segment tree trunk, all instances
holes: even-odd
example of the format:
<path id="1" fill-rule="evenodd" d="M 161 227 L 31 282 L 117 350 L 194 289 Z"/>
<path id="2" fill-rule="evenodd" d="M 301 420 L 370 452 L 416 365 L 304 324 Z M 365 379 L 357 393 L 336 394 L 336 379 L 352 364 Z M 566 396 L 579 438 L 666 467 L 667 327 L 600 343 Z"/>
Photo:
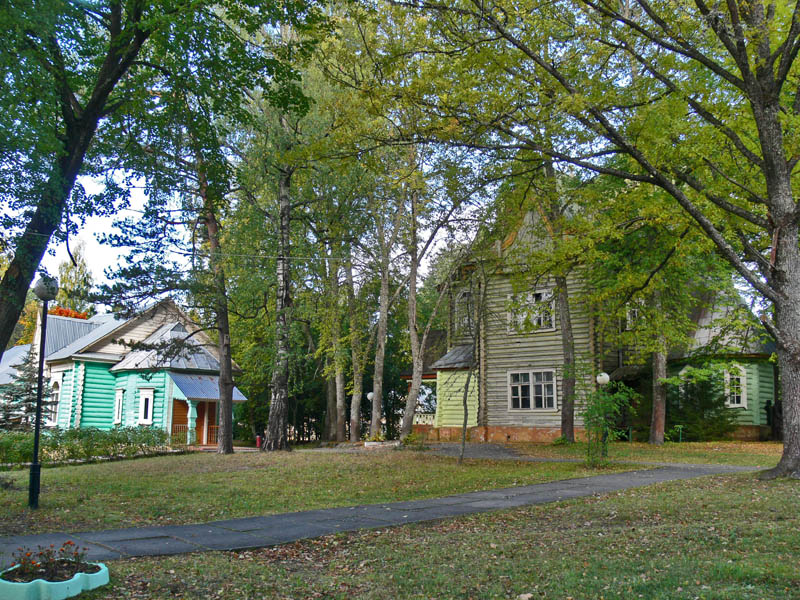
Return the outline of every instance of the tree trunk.
<path id="1" fill-rule="evenodd" d="M 278 257 L 276 262 L 277 280 L 276 317 L 276 356 L 271 385 L 271 399 L 264 450 L 288 449 L 287 436 L 289 363 L 289 332 L 291 320 L 290 273 L 290 225 L 291 213 L 290 190 L 292 170 L 284 167 L 279 173 L 278 190 L 279 210 Z"/>
<path id="2" fill-rule="evenodd" d="M 353 375 L 353 389 L 351 398 L 350 417 L 350 442 L 356 442 L 360 441 L 361 413 L 361 401 L 363 393 L 363 378 L 364 368 L 362 352 L 362 338 L 359 329 L 361 324 L 357 316 L 359 312 L 356 300 L 352 263 L 348 249 L 348 259 L 345 265 L 348 305 L 351 318 L 351 359 Z"/>
<path id="3" fill-rule="evenodd" d="M 335 441 L 337 428 L 337 412 L 336 385 L 334 376 L 329 373 L 325 377 L 326 401 L 326 409 L 324 425 L 324 441 Z"/>
<path id="4" fill-rule="evenodd" d="M 461 443 L 458 464 L 462 465 L 465 452 L 466 437 L 468 422 L 468 402 L 469 388 L 473 370 L 471 366 L 468 372 L 464 387 L 462 400 L 463 412 L 463 418 L 461 434 Z"/>
<path id="5" fill-rule="evenodd" d="M 417 242 L 417 204 L 418 194 L 415 189 L 410 195 L 410 207 L 411 211 L 408 251 L 410 258 L 410 266 L 407 307 L 409 336 L 412 361 L 412 377 L 407 396 L 400 432 L 400 438 L 404 439 L 412 432 L 414 415 L 417 407 L 420 386 L 422 379 L 424 363 L 424 344 L 426 336 L 424 336 L 421 344 L 418 330 L 417 305 L 417 285 L 419 261 L 419 256 Z"/>
<path id="6" fill-rule="evenodd" d="M 333 351 L 335 388 L 335 426 L 333 430 L 333 436 L 338 443 L 346 441 L 347 418 L 346 411 L 345 366 L 341 336 L 341 313 L 339 275 L 339 266 L 337 261 L 331 261 L 330 268 L 330 293 L 335 300 L 331 308 L 332 314 L 331 332 Z"/>
<path id="7" fill-rule="evenodd" d="M 207 185 L 204 174 L 200 172 L 201 189 L 200 191 L 204 201 L 204 215 L 210 250 L 210 260 L 214 276 L 214 309 L 218 334 L 218 345 L 220 368 L 218 381 L 219 391 L 219 407 L 218 454 L 233 454 L 232 410 L 233 406 L 233 378 L 229 320 L 225 273 L 222 265 L 219 224 L 217 220 L 212 201 L 209 197 Z"/>
<path id="8" fill-rule="evenodd" d="M 653 379 L 652 390 L 653 396 L 649 443 L 657 445 L 663 444 L 664 440 L 666 401 L 666 386 L 661 380 L 667 377 L 667 356 L 665 351 L 657 351 L 652 353 L 652 375 Z"/>
<path id="9" fill-rule="evenodd" d="M 380 282 L 379 313 L 378 317 L 373 385 L 372 415 L 370 429 L 370 437 L 376 437 L 381 434 L 382 402 L 382 396 L 385 354 L 388 324 L 389 292 L 389 264 L 390 260 L 388 248 L 382 247 Z M 378 235 L 382 235 L 381 230 Z"/>
<path id="10" fill-rule="evenodd" d="M 576 381 L 576 368 L 574 338 L 569 304 L 567 280 L 565 276 L 556 276 L 555 280 L 556 288 L 556 300 L 562 341 L 563 363 L 562 386 L 561 425 L 561 434 L 563 438 L 571 442 L 575 442 L 574 429 L 574 412 Z"/>
<path id="11" fill-rule="evenodd" d="M 793 202 L 791 196 L 787 196 L 785 204 L 785 213 L 773 215 L 777 222 L 783 224 L 778 231 L 775 257 L 774 280 L 781 297 L 774 303 L 776 328 L 780 335 L 777 341 L 777 354 L 779 374 L 780 397 L 782 405 L 783 453 L 778 465 L 773 469 L 763 472 L 760 477 L 767 479 L 782 476 L 789 476 L 800 479 L 800 246 L 798 246 L 798 226 L 792 210 Z"/>
<path id="12" fill-rule="evenodd" d="M 97 128 L 99 119 L 84 118 L 76 125 L 81 128 L 72 132 L 65 143 L 64 156 L 59 159 L 46 185 L 33 215 L 16 245 L 14 256 L 0 282 L 0 359 L 9 341 L 24 307 L 27 293 L 48 245 L 50 238 L 61 222 L 68 199 L 84 160 L 85 154 Z"/>
<path id="13" fill-rule="evenodd" d="M 120 35 L 113 37 L 105 58 L 104 65 L 92 89 L 85 90 L 86 104 L 80 112 L 76 113 L 70 99 L 66 72 L 56 64 L 53 74 L 57 82 L 62 76 L 65 89 L 61 89 L 61 80 L 57 85 L 61 92 L 61 115 L 65 124 L 63 152 L 54 149 L 54 156 L 58 156 L 33 215 L 16 245 L 13 258 L 0 283 L 0 359 L 9 341 L 24 307 L 26 295 L 52 235 L 61 222 L 67 202 L 85 158 L 86 153 L 94 138 L 101 116 L 106 109 L 108 99 L 119 82 L 137 59 L 142 46 L 148 40 L 150 32 L 139 25 L 130 25 L 136 32 L 123 43 Z M 123 35 L 130 30 L 127 26 Z"/>

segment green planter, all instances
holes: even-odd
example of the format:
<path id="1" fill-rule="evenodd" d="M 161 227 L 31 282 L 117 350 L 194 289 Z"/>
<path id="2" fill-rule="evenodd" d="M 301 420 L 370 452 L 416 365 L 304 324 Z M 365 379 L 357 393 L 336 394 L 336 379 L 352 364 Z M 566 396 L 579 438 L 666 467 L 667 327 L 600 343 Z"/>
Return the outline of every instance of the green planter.
<path id="1" fill-rule="evenodd" d="M 52 582 L 39 579 L 25 583 L 11 582 L 0 578 L 0 599 L 5 600 L 61 600 L 76 596 L 85 591 L 97 588 L 109 583 L 109 570 L 103 563 L 95 563 L 101 568 L 97 573 L 78 573 L 70 580 L 58 582 Z M 2 573 L 10 571 L 17 567 L 13 567 Z"/>

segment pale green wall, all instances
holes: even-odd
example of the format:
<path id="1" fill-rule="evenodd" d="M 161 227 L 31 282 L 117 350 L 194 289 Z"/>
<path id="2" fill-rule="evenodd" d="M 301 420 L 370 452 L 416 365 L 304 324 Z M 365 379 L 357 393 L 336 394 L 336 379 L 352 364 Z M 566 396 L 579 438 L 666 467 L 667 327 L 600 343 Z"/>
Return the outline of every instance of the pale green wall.
<path id="1" fill-rule="evenodd" d="M 80 423 L 80 427 L 94 427 L 102 429 L 108 429 L 112 428 L 114 401 L 115 377 L 109 370 L 112 365 L 107 363 L 98 363 L 86 362 L 85 367 Z"/>
<path id="2" fill-rule="evenodd" d="M 463 427 L 463 397 L 468 371 L 445 371 L 439 370 L 437 374 L 437 406 L 434 425 L 438 427 Z M 468 396 L 468 427 L 477 426 L 478 400 L 478 380 L 473 372 L 470 382 Z"/>
<path id="3" fill-rule="evenodd" d="M 139 406 L 139 388 L 154 388 L 153 426 L 159 428 L 166 429 L 169 404 L 166 389 L 166 384 L 168 377 L 163 370 L 153 374 L 148 380 L 138 372 L 126 372 L 118 373 L 113 387 L 124 389 L 122 425 L 127 426 L 134 426 L 138 424 Z"/>

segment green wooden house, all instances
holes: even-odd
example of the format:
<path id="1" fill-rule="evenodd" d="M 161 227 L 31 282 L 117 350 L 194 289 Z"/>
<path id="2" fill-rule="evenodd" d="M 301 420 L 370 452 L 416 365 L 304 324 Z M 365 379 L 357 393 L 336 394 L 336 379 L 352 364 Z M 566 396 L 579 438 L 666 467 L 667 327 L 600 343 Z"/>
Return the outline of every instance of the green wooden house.
<path id="1" fill-rule="evenodd" d="M 90 427 L 110 429 L 116 426 L 137 426 L 156 427 L 170 433 L 174 441 L 203 444 L 216 444 L 219 396 L 219 363 L 215 344 L 189 320 L 170 299 L 155 305 L 134 318 L 121 320 L 107 314 L 94 316 L 89 321 L 49 315 L 45 351 L 45 364 L 54 403 L 46 418 L 47 425 L 63 428 Z M 176 357 L 164 357 L 155 349 L 131 350 L 129 343 L 142 342 L 152 347 L 162 347 L 173 338 L 186 338 L 187 347 Z M 245 402 L 245 397 L 234 387 L 234 402 Z M 39 329 L 33 346 L 38 349 Z"/>

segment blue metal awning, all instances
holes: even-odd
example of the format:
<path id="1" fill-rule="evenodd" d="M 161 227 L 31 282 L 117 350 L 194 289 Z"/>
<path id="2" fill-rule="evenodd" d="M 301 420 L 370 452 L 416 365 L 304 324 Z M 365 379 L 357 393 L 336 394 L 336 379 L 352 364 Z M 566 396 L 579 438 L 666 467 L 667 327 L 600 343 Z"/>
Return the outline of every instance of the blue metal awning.
<path id="1" fill-rule="evenodd" d="M 169 376 L 186 398 L 190 400 L 203 401 L 219 401 L 219 385 L 218 376 L 201 374 L 193 374 L 169 372 Z M 246 398 L 237 387 L 234 386 L 233 393 L 233 402 L 246 402 Z"/>

